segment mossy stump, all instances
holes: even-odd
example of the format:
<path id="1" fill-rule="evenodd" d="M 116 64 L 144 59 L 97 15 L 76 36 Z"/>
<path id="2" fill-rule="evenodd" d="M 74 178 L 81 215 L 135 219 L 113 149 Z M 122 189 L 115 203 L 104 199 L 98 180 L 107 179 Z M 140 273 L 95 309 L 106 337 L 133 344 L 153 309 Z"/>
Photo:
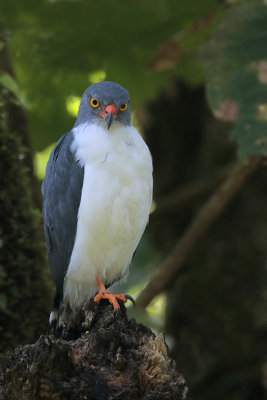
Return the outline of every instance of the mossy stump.
<path id="1" fill-rule="evenodd" d="M 188 389 L 185 380 L 168 354 L 168 350 L 162 334 L 155 336 L 147 327 L 136 323 L 134 319 L 128 320 L 125 308 L 122 304 L 120 314 L 114 315 L 112 307 L 104 301 L 99 305 L 92 300 L 83 306 L 76 320 L 76 328 L 65 326 L 60 334 L 56 332 L 46 336 L 41 336 L 35 344 L 17 347 L 13 352 L 6 355 L 0 362 L 0 399 L 16 400 L 55 399 L 74 399 L 107 400 L 120 399 L 126 400 L 143 399 L 150 400 L 185 399 Z"/>

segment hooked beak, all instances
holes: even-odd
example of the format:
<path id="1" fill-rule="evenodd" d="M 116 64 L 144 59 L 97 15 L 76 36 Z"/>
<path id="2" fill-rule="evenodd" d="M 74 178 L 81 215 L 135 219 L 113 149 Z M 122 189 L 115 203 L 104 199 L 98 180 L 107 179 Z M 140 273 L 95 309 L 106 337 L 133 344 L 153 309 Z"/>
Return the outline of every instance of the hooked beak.
<path id="1" fill-rule="evenodd" d="M 105 120 L 107 124 L 107 128 L 109 129 L 114 119 L 118 118 L 117 111 L 117 110 L 115 106 L 116 105 L 110 104 L 104 108 L 104 112 L 100 112 L 96 114 L 100 116 Z"/>
<path id="2" fill-rule="evenodd" d="M 113 114 L 114 113 L 110 112 L 106 115 L 105 120 L 107 124 L 107 128 L 109 129 L 113 121 Z"/>

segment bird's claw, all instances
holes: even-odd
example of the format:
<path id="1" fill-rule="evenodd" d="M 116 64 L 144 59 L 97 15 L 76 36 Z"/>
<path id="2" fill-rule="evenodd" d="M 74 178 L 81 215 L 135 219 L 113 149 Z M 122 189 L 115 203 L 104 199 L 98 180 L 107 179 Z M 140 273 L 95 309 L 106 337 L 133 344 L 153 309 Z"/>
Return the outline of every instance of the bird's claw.
<path id="1" fill-rule="evenodd" d="M 119 314 L 121 310 L 120 308 L 116 308 L 116 309 L 113 314 L 113 317 L 116 318 Z"/>
<path id="2" fill-rule="evenodd" d="M 95 300 L 98 304 L 102 299 L 107 299 L 113 306 L 114 314 L 118 315 L 118 314 L 120 310 L 120 306 L 118 302 L 118 300 L 120 300 L 124 303 L 126 303 L 128 299 L 129 300 L 130 300 L 134 306 L 135 308 L 135 302 L 134 300 L 130 295 L 126 294 L 127 295 L 121 294 L 111 294 L 110 292 L 106 291 L 104 292 L 99 292 L 94 298 L 94 302 Z"/>
<path id="3" fill-rule="evenodd" d="M 131 301 L 134 307 L 136 307 L 136 305 L 135 301 L 132 296 L 131 296 L 127 294 L 124 295 L 125 299 L 126 299 Z"/>

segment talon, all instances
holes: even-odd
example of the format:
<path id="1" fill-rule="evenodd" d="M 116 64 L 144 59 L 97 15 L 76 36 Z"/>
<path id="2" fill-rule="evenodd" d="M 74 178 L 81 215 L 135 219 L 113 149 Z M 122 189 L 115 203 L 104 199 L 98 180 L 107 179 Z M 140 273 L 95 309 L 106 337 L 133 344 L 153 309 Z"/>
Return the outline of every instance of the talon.
<path id="1" fill-rule="evenodd" d="M 94 297 L 94 301 L 98 302 L 99 303 L 102 299 L 106 299 L 110 302 L 109 303 L 113 305 L 113 310 L 116 315 L 117 315 L 120 309 L 120 306 L 118 302 L 118 299 L 125 303 L 129 300 L 135 305 L 135 301 L 134 300 L 130 295 L 118 294 L 113 294 L 107 291 L 98 273 L 96 276 L 96 283 L 98 287 L 98 294 Z"/>
<path id="2" fill-rule="evenodd" d="M 117 308 L 114 312 L 114 316 L 117 317 L 119 315 L 120 309 L 121 308 Z"/>
<path id="3" fill-rule="evenodd" d="M 135 300 L 134 301 L 133 297 L 127 294 L 124 295 L 125 299 L 126 299 L 131 301 L 135 309 L 136 305 Z"/>

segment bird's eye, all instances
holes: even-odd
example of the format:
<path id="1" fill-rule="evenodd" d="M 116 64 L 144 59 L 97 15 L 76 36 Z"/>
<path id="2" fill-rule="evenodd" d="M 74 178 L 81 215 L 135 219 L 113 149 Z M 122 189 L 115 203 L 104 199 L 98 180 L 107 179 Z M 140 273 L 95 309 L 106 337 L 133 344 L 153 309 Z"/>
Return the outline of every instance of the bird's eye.
<path id="1" fill-rule="evenodd" d="M 128 106 L 128 104 L 127 103 L 123 103 L 122 105 L 121 103 L 120 110 L 121 112 L 122 110 L 122 112 L 126 110 Z"/>
<path id="2" fill-rule="evenodd" d="M 100 102 L 95 98 L 91 98 L 90 100 L 90 104 L 92 108 L 98 108 L 100 104 Z"/>

